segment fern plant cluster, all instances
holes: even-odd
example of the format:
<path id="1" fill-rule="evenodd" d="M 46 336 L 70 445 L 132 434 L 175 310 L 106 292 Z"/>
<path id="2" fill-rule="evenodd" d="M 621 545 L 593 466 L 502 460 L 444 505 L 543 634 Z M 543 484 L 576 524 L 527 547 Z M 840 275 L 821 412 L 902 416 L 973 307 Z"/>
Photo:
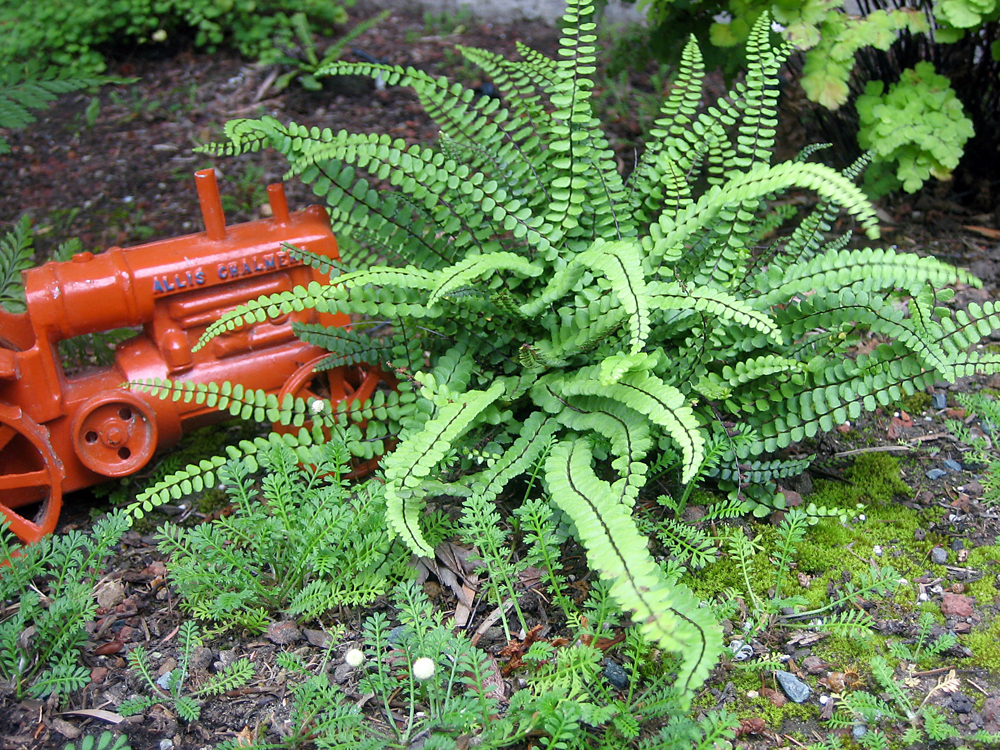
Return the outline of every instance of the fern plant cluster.
<path id="1" fill-rule="evenodd" d="M 0 690 L 9 691 L 19 700 L 25 697 L 64 696 L 90 682 L 90 670 L 81 664 L 80 651 L 89 637 L 85 626 L 94 619 L 98 608 L 94 588 L 118 542 L 129 525 L 129 517 L 119 512 L 99 520 L 88 535 L 77 530 L 44 537 L 36 544 L 22 548 L 7 530 L 6 520 L 0 528 L 0 672 Z"/>
<path id="2" fill-rule="evenodd" d="M 299 457 L 288 444 L 275 440 L 257 455 L 252 466 L 245 458 L 230 460 L 218 472 L 232 506 L 232 514 L 191 528 L 165 523 L 159 534 L 159 549 L 169 556 L 169 576 L 183 600 L 182 606 L 195 616 L 222 629 L 243 628 L 264 632 L 273 616 L 279 613 L 302 619 L 313 619 L 335 607 L 367 604 L 407 574 L 404 567 L 409 555 L 398 542 L 392 543 L 385 519 L 385 499 L 381 484 L 372 482 L 353 489 L 340 479 L 346 472 L 347 451 L 343 443 L 326 442 L 307 467 L 300 466 Z"/>
<path id="3" fill-rule="evenodd" d="M 522 46 L 519 62 L 476 48 L 459 50 L 497 84 L 500 99 L 475 98 L 473 92 L 411 68 L 338 62 L 317 73 L 379 76 L 390 86 L 410 86 L 442 129 L 436 146 L 410 145 L 383 135 L 340 133 L 265 118 L 228 122 L 229 142 L 206 149 L 223 156 L 274 147 L 328 204 L 335 231 L 359 241 L 391 262 L 335 273 L 334 281 L 257 300 L 223 317 L 205 336 L 300 309 L 337 310 L 392 323 L 392 335 L 369 344 L 413 390 L 394 452 L 384 458 L 386 516 L 395 534 L 416 554 L 433 554 L 422 526 L 428 501 L 434 497 L 496 500 L 522 474 L 536 476 L 533 492 L 546 497 L 645 636 L 679 657 L 677 673 L 682 692 L 704 680 L 722 650 L 721 632 L 709 611 L 656 562 L 631 513 L 653 473 L 681 500 L 687 486 L 715 471 L 729 473 L 738 499 L 751 469 L 766 478 L 782 470 L 771 454 L 933 383 L 998 368 L 1000 357 L 967 350 L 1000 323 L 992 303 L 955 313 L 943 306 L 949 282 L 978 283 L 969 275 L 936 260 L 879 248 L 849 249 L 849 237 L 828 237 L 837 210 L 849 212 L 872 239 L 878 234 L 873 209 L 852 181 L 862 164 L 843 174 L 806 158 L 772 164 L 778 72 L 789 49 L 769 43 L 767 19 L 759 22 L 748 44 L 749 73 L 724 97 L 702 109 L 703 60 L 694 41 L 685 48 L 681 72 L 634 172 L 625 180 L 591 109 L 596 42 L 592 5 L 583 0 L 569 0 L 557 61 Z M 821 201 L 786 238 L 768 241 L 767 199 L 791 188 L 812 190 Z M 332 363 L 357 355 L 357 341 L 305 332 L 330 348 Z M 880 342 L 870 353 L 856 354 L 854 347 L 864 335 Z M 178 398 L 188 385 L 158 384 L 164 394 Z M 296 445 L 316 440 L 303 423 Z"/>

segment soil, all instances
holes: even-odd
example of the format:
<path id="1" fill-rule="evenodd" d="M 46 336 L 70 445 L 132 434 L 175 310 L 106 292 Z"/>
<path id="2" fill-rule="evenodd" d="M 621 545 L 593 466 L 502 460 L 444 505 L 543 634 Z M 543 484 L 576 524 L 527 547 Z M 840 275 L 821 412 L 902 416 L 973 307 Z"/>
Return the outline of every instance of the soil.
<path id="1" fill-rule="evenodd" d="M 273 70 L 257 66 L 226 52 L 208 55 L 183 50 L 172 54 L 113 60 L 109 73 L 137 78 L 134 84 L 103 87 L 99 92 L 64 96 L 28 129 L 6 134 L 13 150 L 0 158 L 0 231 L 6 230 L 26 211 L 32 218 L 38 262 L 45 260 L 65 241 L 78 237 L 82 249 L 95 251 L 200 231 L 202 225 L 191 173 L 213 165 L 218 171 L 230 223 L 260 218 L 265 204 L 263 185 L 280 180 L 285 164 L 271 152 L 233 159 L 212 159 L 191 149 L 222 138 L 226 120 L 267 114 L 305 124 L 359 132 L 385 132 L 413 143 L 434 141 L 437 131 L 408 89 L 377 90 L 369 81 L 335 81 L 316 93 L 294 85 L 275 93 Z M 125 661 L 126 644 L 146 644 L 159 667 L 177 656 L 177 627 L 183 619 L 151 537 L 129 532 L 106 576 L 124 587 L 95 623 L 92 647 L 82 657 L 92 672 L 92 683 L 61 705 L 0 695 L 0 748 L 52 748 L 109 726 L 128 735 L 132 747 L 147 750 L 207 748 L 227 739 L 265 734 L 288 718 L 287 686 L 273 662 L 279 649 L 296 649 L 308 659 L 319 658 L 322 634 L 307 630 L 257 637 L 210 640 L 194 666 L 193 680 L 205 678 L 217 661 L 250 655 L 257 675 L 249 687 L 206 702 L 200 721 L 185 724 L 164 704 L 114 725 L 79 712 L 97 709 L 109 712 L 142 687 Z M 878 412 L 855 426 L 882 443 L 861 450 L 890 449 L 909 439 L 920 451 L 905 451 L 904 478 L 915 490 L 905 502 L 939 510 L 938 534 L 973 548 L 995 542 L 997 515 L 980 502 L 981 484 L 969 470 L 930 481 L 925 472 L 946 458 L 962 460 L 958 445 L 943 438 L 946 409 L 927 409 L 925 418 Z M 986 282 L 983 290 L 961 289 L 959 301 L 996 299 L 1000 278 L 996 216 L 979 213 L 942 187 L 879 207 L 885 242 L 969 268 Z M 506 26 L 475 22 L 449 32 L 429 28 L 422 19 L 397 12 L 352 45 L 387 62 L 424 68 L 474 88 L 485 82 L 455 53 L 455 44 L 482 47 L 513 57 L 517 40 L 551 55 L 557 47 L 557 31 L 532 23 Z M 822 738 L 829 731 L 822 722 L 755 724 L 748 714 L 741 742 L 754 747 L 798 747 L 789 731 Z M 641 143 L 642 113 L 618 109 L 612 114 L 612 142 L 626 170 Z M 95 501 L 84 493 L 68 502 L 61 529 L 86 527 Z M 731 664 L 720 666 L 705 689 L 723 707 L 732 693 Z M 997 613 L 996 601 L 978 601 L 957 632 L 974 632 Z M 1000 700 L 1000 678 L 960 666 L 958 671 L 994 701 Z M 859 447 L 836 432 L 819 446 L 829 456 Z M 339 621 L 351 642 L 369 610 L 346 612 Z M 950 574 L 953 580 L 922 582 L 937 600 L 964 575 L 960 566 Z M 912 618 L 879 618 L 885 632 L 913 633 Z M 1000 384 L 984 378 L 944 389 L 952 408 L 956 392 Z M 286 187 L 293 208 L 312 202 L 307 190 L 293 180 Z M 331 670 L 353 700 L 359 698 L 340 666 L 343 649 L 338 648 Z M 803 656 L 784 631 L 765 647 Z M 650 71 L 634 71 L 630 83 L 638 90 L 650 91 Z M 984 711 L 964 723 L 990 728 L 999 718 Z M 786 115 L 783 132 L 796 131 L 797 116 Z M 116 654 L 98 648 L 114 642 L 123 644 Z"/>

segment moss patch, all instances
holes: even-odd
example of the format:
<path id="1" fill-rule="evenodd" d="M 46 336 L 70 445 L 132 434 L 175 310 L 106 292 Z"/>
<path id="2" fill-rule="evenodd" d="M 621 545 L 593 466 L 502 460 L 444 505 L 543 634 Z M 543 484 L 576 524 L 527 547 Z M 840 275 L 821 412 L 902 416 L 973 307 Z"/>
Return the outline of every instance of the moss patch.
<path id="1" fill-rule="evenodd" d="M 1000 673 L 1000 617 L 994 617 L 990 623 L 984 628 L 978 628 L 963 638 L 962 643 L 972 650 L 971 664 L 985 669 L 994 674 Z"/>

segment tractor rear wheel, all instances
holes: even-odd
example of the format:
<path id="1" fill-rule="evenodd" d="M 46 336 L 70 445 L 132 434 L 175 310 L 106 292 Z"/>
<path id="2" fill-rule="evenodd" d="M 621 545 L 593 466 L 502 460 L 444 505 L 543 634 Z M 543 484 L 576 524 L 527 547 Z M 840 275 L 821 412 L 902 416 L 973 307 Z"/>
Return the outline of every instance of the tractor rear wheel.
<path id="1" fill-rule="evenodd" d="M 32 544 L 53 531 L 57 525 L 62 503 L 62 484 L 65 474 L 63 466 L 49 442 L 48 431 L 24 414 L 20 408 L 0 403 L 0 512 L 8 521 L 10 530 L 25 543 Z M 13 509 L 40 504 L 35 516 L 31 521 Z"/>

